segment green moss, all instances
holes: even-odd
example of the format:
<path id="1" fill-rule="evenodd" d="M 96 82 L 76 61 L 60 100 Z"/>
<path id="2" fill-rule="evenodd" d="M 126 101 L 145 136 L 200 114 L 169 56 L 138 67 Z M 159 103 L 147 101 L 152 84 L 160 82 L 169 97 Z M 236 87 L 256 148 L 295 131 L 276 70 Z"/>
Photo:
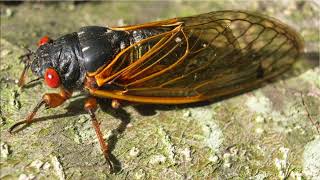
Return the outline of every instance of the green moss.
<path id="1" fill-rule="evenodd" d="M 38 134 L 38 136 L 39 138 L 48 136 L 49 134 L 49 129 L 46 129 L 44 128 L 40 130 Z"/>

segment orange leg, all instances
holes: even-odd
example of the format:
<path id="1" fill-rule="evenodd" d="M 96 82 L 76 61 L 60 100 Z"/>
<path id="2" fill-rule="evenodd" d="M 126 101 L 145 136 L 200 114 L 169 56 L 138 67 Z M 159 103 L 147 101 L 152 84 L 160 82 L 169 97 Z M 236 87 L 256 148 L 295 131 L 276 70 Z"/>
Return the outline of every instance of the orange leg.
<path id="1" fill-rule="evenodd" d="M 113 166 L 110 160 L 110 153 L 108 145 L 105 141 L 103 137 L 103 135 L 100 129 L 100 127 L 95 115 L 94 111 L 97 109 L 97 102 L 95 98 L 91 97 L 86 100 L 84 107 L 91 117 L 92 124 L 94 128 L 99 141 L 100 146 L 107 163 L 108 163 L 111 173 L 113 170 Z"/>
<path id="2" fill-rule="evenodd" d="M 69 92 L 63 89 L 60 90 L 62 91 L 58 94 L 59 93 L 47 93 L 43 96 L 41 101 L 37 104 L 33 110 L 28 116 L 25 120 L 17 122 L 12 126 L 10 127 L 9 132 L 9 133 L 13 133 L 15 132 L 14 129 L 23 124 L 27 124 L 26 125 L 33 123 L 31 122 L 34 122 L 34 117 L 41 106 L 45 105 L 45 106 L 50 108 L 54 108 L 61 105 L 64 102 L 71 97 L 72 93 L 73 92 Z"/>

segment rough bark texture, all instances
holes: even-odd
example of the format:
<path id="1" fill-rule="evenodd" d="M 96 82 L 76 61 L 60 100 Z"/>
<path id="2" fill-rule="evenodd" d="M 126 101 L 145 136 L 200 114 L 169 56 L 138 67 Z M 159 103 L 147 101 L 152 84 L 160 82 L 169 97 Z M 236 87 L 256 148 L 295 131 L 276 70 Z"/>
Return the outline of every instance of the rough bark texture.
<path id="1" fill-rule="evenodd" d="M 1 142 L 0 179 L 104 179 L 108 178 L 117 179 L 189 179 L 218 178 L 260 179 L 295 178 L 320 179 L 320 140 L 319 136 L 320 110 L 319 27 L 319 3 L 310 1 L 275 0 L 265 1 L 165 2 L 81 3 L 29 3 L 1 4 L 1 55 L 0 74 L 1 108 L 0 114 Z M 41 84 L 25 89 L 17 88 L 17 80 L 24 66 L 18 63 L 18 57 L 25 52 L 23 45 L 35 50 L 38 39 L 45 35 L 56 37 L 69 32 L 76 31 L 80 26 L 91 25 L 114 26 L 139 23 L 181 16 L 186 16 L 222 9 L 239 9 L 255 11 L 273 16 L 294 27 L 303 37 L 305 41 L 306 53 L 289 73 L 280 77 L 276 82 L 247 93 L 216 102 L 185 106 L 159 106 L 155 105 L 135 106 L 128 106 L 116 111 L 109 106 L 110 101 L 101 101 L 101 108 L 97 113 L 105 136 L 111 145 L 113 160 L 117 167 L 117 173 L 109 174 L 88 116 L 83 110 L 83 96 L 76 96 L 59 108 L 40 111 L 37 116 L 39 121 L 12 136 L 6 131 L 15 122 L 24 118 L 45 92 L 53 91 Z"/>

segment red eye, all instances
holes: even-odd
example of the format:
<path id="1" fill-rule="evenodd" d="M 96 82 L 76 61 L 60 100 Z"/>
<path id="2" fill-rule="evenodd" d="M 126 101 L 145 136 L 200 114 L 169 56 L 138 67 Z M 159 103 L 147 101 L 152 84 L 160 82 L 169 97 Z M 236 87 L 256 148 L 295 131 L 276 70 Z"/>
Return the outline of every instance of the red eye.
<path id="1" fill-rule="evenodd" d="M 56 88 L 59 87 L 60 83 L 60 78 L 56 70 L 52 68 L 47 68 L 47 70 L 46 70 L 44 78 L 47 85 L 52 88 Z"/>
<path id="2" fill-rule="evenodd" d="M 38 47 L 39 47 L 44 44 L 51 42 L 52 42 L 52 39 L 47 36 L 45 36 L 41 38 L 38 42 Z"/>

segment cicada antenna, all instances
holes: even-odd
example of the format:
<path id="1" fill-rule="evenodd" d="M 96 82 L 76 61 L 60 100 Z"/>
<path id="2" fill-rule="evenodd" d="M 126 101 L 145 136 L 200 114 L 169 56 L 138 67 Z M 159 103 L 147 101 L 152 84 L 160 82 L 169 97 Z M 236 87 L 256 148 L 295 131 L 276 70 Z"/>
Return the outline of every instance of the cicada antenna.
<path id="1" fill-rule="evenodd" d="M 31 64 L 31 56 L 34 55 L 34 51 L 33 53 L 29 48 L 25 48 L 28 52 L 23 55 L 19 57 L 20 61 L 20 63 L 24 63 L 24 65 L 25 65 L 21 75 L 19 79 L 18 85 L 19 87 L 23 87 L 25 85 L 26 73 L 29 68 Z"/>

